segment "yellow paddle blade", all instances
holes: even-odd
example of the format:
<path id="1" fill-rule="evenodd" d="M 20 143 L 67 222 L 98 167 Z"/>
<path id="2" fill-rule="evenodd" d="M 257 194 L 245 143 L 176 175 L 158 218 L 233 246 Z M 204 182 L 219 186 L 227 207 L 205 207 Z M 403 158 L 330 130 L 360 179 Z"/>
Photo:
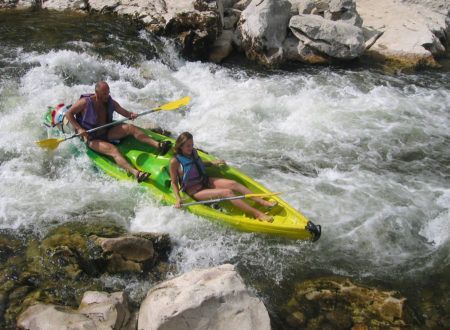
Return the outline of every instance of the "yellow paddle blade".
<path id="1" fill-rule="evenodd" d="M 267 197 L 271 196 L 278 195 L 282 194 L 282 192 L 276 192 L 274 193 L 268 193 L 252 194 L 244 194 L 245 198 L 260 197 Z"/>
<path id="2" fill-rule="evenodd" d="M 173 110 L 185 105 L 186 105 L 190 102 L 191 98 L 188 96 L 185 97 L 176 101 L 171 102 L 160 106 L 158 109 L 163 110 Z"/>
<path id="3" fill-rule="evenodd" d="M 49 150 L 53 150 L 57 148 L 59 144 L 65 140 L 64 138 L 52 138 L 50 139 L 43 140 L 39 141 L 35 141 L 35 142 L 39 147 L 44 148 Z"/>

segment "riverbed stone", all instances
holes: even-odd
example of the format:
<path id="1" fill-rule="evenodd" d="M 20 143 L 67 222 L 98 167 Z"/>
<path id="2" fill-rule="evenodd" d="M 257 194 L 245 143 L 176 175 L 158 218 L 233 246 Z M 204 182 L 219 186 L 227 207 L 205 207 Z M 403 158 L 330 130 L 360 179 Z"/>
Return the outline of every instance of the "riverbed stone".
<path id="1" fill-rule="evenodd" d="M 270 329 L 270 321 L 268 313 L 263 303 L 257 298 L 252 296 L 235 270 L 233 265 L 227 264 L 212 268 L 191 271 L 180 276 L 161 283 L 150 290 L 140 308 L 138 324 L 138 329 L 202 329 Z"/>
<path id="2" fill-rule="evenodd" d="M 314 49 L 331 57 L 343 60 L 353 59 L 363 54 L 365 41 L 362 29 L 355 26 L 338 21 L 334 21 L 328 20 L 316 15 L 302 15 L 293 16 L 289 22 L 289 27 L 293 34 L 306 45 Z"/>
<path id="3" fill-rule="evenodd" d="M 406 299 L 397 292 L 380 290 L 355 284 L 347 278 L 321 278 L 300 283 L 296 285 L 294 294 L 285 307 L 288 312 L 288 323 L 295 327 L 314 328 L 321 329 L 325 327 L 338 328 L 364 327 L 371 328 L 401 328 L 408 325 L 408 318 L 405 303 Z"/>
<path id="4" fill-rule="evenodd" d="M 238 29 L 242 43 L 243 50 L 248 58 L 257 61 L 262 64 L 269 66 L 277 65 L 283 61 L 283 51 L 282 44 L 287 35 L 287 30 L 290 14 L 291 3 L 287 0 L 253 0 L 241 14 L 238 24 Z"/>

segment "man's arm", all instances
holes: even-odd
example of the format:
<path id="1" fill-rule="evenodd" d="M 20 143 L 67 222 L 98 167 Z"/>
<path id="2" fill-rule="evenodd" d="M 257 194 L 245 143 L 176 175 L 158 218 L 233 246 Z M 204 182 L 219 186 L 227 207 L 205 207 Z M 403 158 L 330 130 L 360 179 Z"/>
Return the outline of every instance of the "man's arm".
<path id="1" fill-rule="evenodd" d="M 129 119 L 134 120 L 137 116 L 137 114 L 133 112 L 131 112 L 127 110 L 120 106 L 120 105 L 118 102 L 114 101 L 114 107 L 116 112 L 125 117 Z"/>
<path id="2" fill-rule="evenodd" d="M 66 117 L 74 129 L 86 140 L 88 140 L 89 136 L 85 129 L 79 124 L 75 117 L 76 114 L 82 112 L 83 110 L 86 106 L 86 100 L 83 98 L 73 104 L 67 112 Z"/>

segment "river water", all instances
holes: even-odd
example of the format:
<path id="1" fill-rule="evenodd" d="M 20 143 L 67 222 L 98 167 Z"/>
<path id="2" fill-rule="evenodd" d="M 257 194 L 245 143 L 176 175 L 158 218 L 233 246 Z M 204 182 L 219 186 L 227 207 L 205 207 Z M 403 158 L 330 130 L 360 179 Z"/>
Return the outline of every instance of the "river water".
<path id="1" fill-rule="evenodd" d="M 445 71 L 390 75 L 368 68 L 303 67 L 289 70 L 267 70 L 233 61 L 222 65 L 184 61 L 170 40 L 157 39 L 129 22 L 103 17 L 21 12 L 13 14 L 0 13 L 0 174 L 2 185 L 0 196 L 0 229 L 31 230 L 43 236 L 51 226 L 75 219 L 109 218 L 134 231 L 160 231 L 170 233 L 174 246 L 170 259 L 178 266 L 175 275 L 197 268 L 234 263 L 246 282 L 265 302 L 272 314 L 276 314 L 278 305 L 286 301 L 295 282 L 324 275 L 343 275 L 367 283 L 376 283 L 399 290 L 411 300 L 416 296 L 417 284 L 430 285 L 431 277 L 448 282 L 450 261 L 450 75 Z M 47 138 L 41 117 L 47 106 L 76 101 L 80 94 L 93 91 L 93 86 L 100 78 L 109 82 L 113 97 L 125 108 L 138 112 L 188 95 L 192 97 L 192 104 L 185 110 L 157 113 L 137 120 L 138 125 L 145 126 L 154 121 L 175 135 L 187 130 L 194 134 L 196 145 L 225 160 L 275 191 L 286 191 L 283 198 L 323 229 L 322 237 L 316 244 L 238 232 L 173 208 L 161 206 L 132 182 L 118 182 L 95 169 L 83 151 L 85 147 L 78 141 L 65 142 L 55 151 L 49 153 L 37 147 L 33 141 Z M 130 283 L 127 288 L 133 296 L 142 296 L 149 287 L 144 283 Z"/>

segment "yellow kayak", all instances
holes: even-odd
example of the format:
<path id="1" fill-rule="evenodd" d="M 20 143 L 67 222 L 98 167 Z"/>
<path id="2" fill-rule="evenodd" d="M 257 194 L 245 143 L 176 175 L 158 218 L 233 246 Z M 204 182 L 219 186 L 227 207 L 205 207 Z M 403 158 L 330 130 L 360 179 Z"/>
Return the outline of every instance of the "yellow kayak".
<path id="1" fill-rule="evenodd" d="M 272 223 L 260 221 L 248 216 L 227 201 L 211 205 L 192 205 L 184 208 L 195 215 L 224 223 L 242 231 L 268 234 L 290 238 L 316 241 L 321 236 L 321 227 L 314 224 L 278 196 L 274 195 L 268 199 L 277 201 L 278 205 L 266 213 L 275 219 Z M 151 174 L 148 180 L 140 183 L 157 199 L 167 205 L 175 205 L 175 198 L 171 188 L 169 169 L 169 163 L 173 155 L 172 151 L 163 156 L 158 155 L 158 151 L 129 136 L 121 142 L 118 147 L 127 160 L 140 171 L 144 171 Z M 228 166 L 207 167 L 208 175 L 236 180 L 246 186 L 254 193 L 271 193 L 268 189 L 238 170 Z M 87 154 L 97 166 L 109 175 L 118 179 L 135 180 L 119 167 L 108 157 L 97 153 L 87 148 Z M 174 142 L 174 140 L 149 130 L 143 130 L 156 141 L 167 140 Z M 199 155 L 203 161 L 210 161 L 217 158 L 199 150 Z M 260 205 L 247 198 L 246 201 L 255 207 L 264 210 Z M 194 201 L 187 195 L 182 195 L 184 202 Z"/>

